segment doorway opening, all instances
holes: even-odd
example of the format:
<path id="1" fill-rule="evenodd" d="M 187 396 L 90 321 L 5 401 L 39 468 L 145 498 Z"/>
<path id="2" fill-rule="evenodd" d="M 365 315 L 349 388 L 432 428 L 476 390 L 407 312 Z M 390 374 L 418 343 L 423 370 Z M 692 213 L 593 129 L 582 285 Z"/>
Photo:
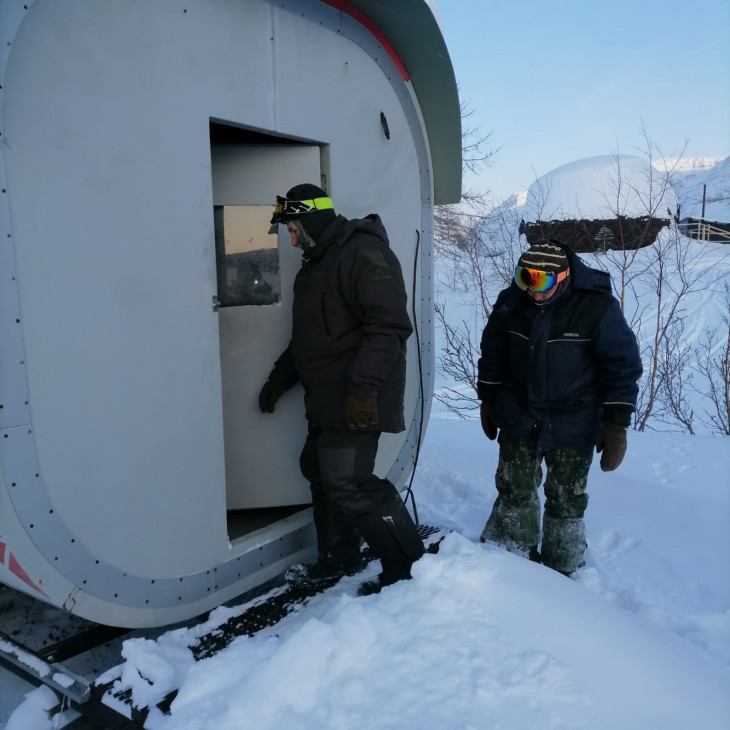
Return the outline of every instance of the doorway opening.
<path id="1" fill-rule="evenodd" d="M 312 506 L 309 486 L 299 471 L 299 454 L 307 432 L 301 387 L 297 386 L 282 396 L 273 414 L 260 412 L 257 396 L 275 363 L 288 344 L 291 334 L 291 314 L 294 278 L 301 267 L 301 252 L 291 247 L 285 230 L 269 234 L 275 199 L 300 182 L 323 183 L 321 144 L 284 138 L 211 119 L 210 127 L 213 212 L 217 282 L 217 314 L 219 323 L 228 536 L 232 542 L 295 515 Z"/>

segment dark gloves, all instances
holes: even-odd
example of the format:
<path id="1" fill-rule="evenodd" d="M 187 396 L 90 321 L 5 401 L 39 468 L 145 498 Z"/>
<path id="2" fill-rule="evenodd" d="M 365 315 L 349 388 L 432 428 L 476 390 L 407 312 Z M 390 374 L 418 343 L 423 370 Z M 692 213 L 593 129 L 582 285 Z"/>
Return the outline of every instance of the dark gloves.
<path id="1" fill-rule="evenodd" d="M 596 452 L 599 453 L 603 452 L 600 462 L 601 469 L 606 472 L 615 470 L 622 462 L 626 452 L 627 446 L 627 429 L 623 427 L 614 425 L 609 423 L 604 423 L 596 444 Z"/>
<path id="2" fill-rule="evenodd" d="M 361 400 L 349 395 L 345 397 L 344 406 L 344 413 L 346 423 L 350 429 L 362 428 L 379 423 L 379 417 L 376 397 L 370 397 Z"/>
<path id="3" fill-rule="evenodd" d="M 262 413 L 273 413 L 275 409 L 275 405 L 278 400 L 286 389 L 282 384 L 276 381 L 268 380 L 261 389 L 259 396 L 259 407 Z"/>
<path id="4" fill-rule="evenodd" d="M 497 436 L 498 431 L 495 418 L 495 407 L 493 402 L 487 401 L 481 401 L 480 413 L 482 428 L 485 434 L 489 440 L 494 440 Z"/>

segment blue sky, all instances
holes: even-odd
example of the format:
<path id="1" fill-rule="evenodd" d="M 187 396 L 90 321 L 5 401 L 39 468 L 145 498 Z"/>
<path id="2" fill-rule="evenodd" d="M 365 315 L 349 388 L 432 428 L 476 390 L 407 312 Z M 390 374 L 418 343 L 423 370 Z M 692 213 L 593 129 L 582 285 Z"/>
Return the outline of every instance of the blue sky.
<path id="1" fill-rule="evenodd" d="M 501 149 L 494 166 L 470 183 L 504 197 L 530 185 L 536 177 L 580 158 L 614 153 L 637 154 L 637 147 L 643 147 L 642 122 L 665 156 L 678 156 L 688 139 L 685 156 L 727 156 L 730 152 L 730 3 L 725 0 L 592 0 L 521 0 L 438 0 L 438 10 L 463 101 L 474 111 L 470 121 L 484 132 L 492 131 L 492 145 Z"/>

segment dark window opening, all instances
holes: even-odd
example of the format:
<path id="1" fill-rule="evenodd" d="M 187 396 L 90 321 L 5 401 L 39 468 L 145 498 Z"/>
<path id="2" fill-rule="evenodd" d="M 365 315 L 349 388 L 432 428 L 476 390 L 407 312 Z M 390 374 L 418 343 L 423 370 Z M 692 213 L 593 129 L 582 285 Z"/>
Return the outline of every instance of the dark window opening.
<path id="1" fill-rule="evenodd" d="M 281 281 L 279 264 L 278 237 L 268 233 L 274 205 L 237 205 L 233 206 L 214 206 L 214 216 L 218 297 L 219 307 L 277 304 L 281 298 Z"/>
<path id="2" fill-rule="evenodd" d="M 289 144 L 292 145 L 311 144 L 311 142 L 299 141 L 286 137 L 281 137 L 264 132 L 234 125 L 230 123 L 224 123 L 211 120 L 209 126 L 211 144 L 240 144 L 260 145 L 271 144 L 280 146 Z"/>
<path id="3" fill-rule="evenodd" d="M 289 517 L 312 506 L 308 504 L 300 505 L 240 510 L 228 510 L 227 515 L 227 524 L 229 540 L 239 539 L 257 530 L 265 528 L 274 523 Z"/>

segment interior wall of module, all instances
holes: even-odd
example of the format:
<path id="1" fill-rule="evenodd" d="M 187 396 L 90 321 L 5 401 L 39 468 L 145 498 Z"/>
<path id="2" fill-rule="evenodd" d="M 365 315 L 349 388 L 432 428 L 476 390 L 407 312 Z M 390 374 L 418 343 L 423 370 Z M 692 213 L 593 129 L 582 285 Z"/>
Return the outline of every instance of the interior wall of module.
<path id="1" fill-rule="evenodd" d="M 2 94 L 2 167 L 9 242 L 0 262 L 14 283 L 1 294 L 15 348 L 4 352 L 2 384 L 14 383 L 0 416 L 3 482 L 1 535 L 14 535 L 30 585 L 44 584 L 44 599 L 60 605 L 73 592 L 72 610 L 93 620 L 131 626 L 175 621 L 236 594 L 252 571 L 279 570 L 304 548 L 299 544 L 273 554 L 244 575 L 233 567 L 262 536 L 230 542 L 227 511 L 307 503 L 309 490 L 298 473 L 297 456 L 306 432 L 300 387 L 286 394 L 276 414 L 263 416 L 255 397 L 290 333 L 290 287 L 300 261 L 287 236 L 274 236 L 281 269 L 279 298 L 218 308 L 220 273 L 216 256 L 216 216 L 225 205 L 269 205 L 295 183 L 312 181 L 328 189 L 338 212 L 350 218 L 379 212 L 403 267 L 411 314 L 420 334 L 409 341 L 405 433 L 383 436 L 376 469 L 401 486 L 411 469 L 413 448 L 431 390 L 423 397 L 421 376 L 433 377 L 416 344 L 430 344 L 430 233 L 433 187 L 423 124 L 415 97 L 370 32 L 328 5 L 314 2 L 273 4 L 262 0 L 50 1 L 21 4 L 0 0 L 4 28 L 14 32 L 5 49 Z M 233 178 L 222 184 L 221 149 L 211 144 L 210 121 L 282 140 L 282 144 L 245 144 Z M 171 586 L 184 577 L 190 587 L 183 600 Z"/>
<path id="2" fill-rule="evenodd" d="M 310 491 L 300 472 L 298 459 L 306 431 L 302 388 L 296 387 L 278 402 L 275 414 L 262 414 L 258 406 L 258 394 L 276 360 L 286 347 L 291 336 L 293 281 L 301 265 L 301 252 L 290 245 L 290 238 L 283 225 L 273 234 L 268 233 L 276 195 L 285 193 L 292 185 L 291 179 L 320 182 L 320 148 L 313 145 L 226 145 L 212 146 L 213 205 L 221 223 L 216 228 L 216 236 L 223 239 L 224 257 L 217 260 L 222 388 L 226 474 L 226 502 L 228 510 L 259 508 L 310 503 Z"/>

